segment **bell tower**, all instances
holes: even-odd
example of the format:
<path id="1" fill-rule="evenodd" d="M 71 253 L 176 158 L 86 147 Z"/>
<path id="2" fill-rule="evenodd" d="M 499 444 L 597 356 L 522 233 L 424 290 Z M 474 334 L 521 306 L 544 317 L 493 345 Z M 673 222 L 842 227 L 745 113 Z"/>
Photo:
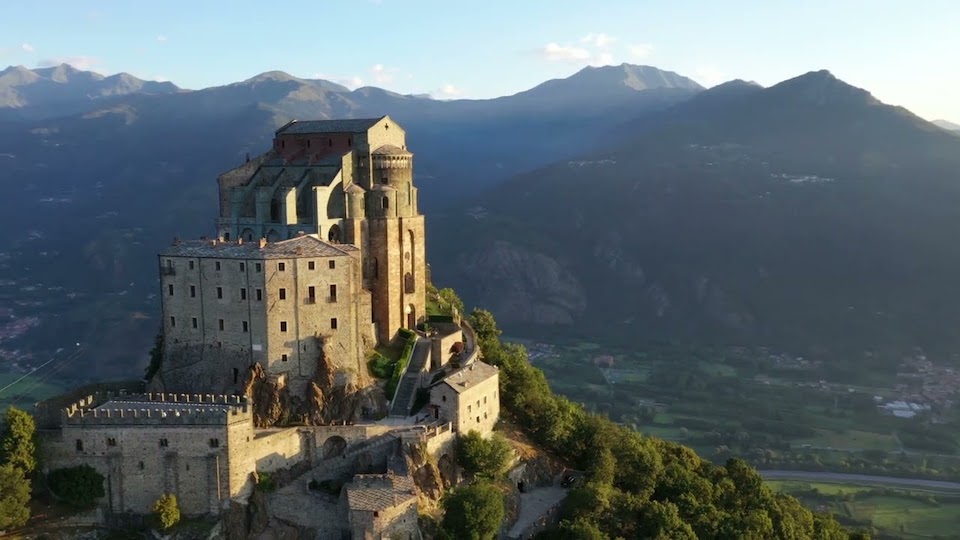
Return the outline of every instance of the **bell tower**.
<path id="1" fill-rule="evenodd" d="M 371 151 L 370 188 L 366 193 L 365 212 L 367 224 L 365 275 L 369 280 L 373 298 L 373 319 L 376 324 L 378 341 L 385 344 L 402 328 L 412 328 L 425 319 L 426 297 L 425 229 L 424 220 L 417 207 L 417 191 L 412 182 L 412 153 L 402 148 L 388 144 Z"/>

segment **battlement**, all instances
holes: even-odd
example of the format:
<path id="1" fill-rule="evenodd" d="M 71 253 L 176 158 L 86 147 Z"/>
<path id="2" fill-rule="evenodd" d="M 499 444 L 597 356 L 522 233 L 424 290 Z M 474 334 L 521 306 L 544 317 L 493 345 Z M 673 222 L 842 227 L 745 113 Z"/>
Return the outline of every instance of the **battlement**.
<path id="1" fill-rule="evenodd" d="M 107 392 L 87 396 L 61 410 L 61 425 L 227 425 L 252 421 L 252 412 L 246 397 L 220 394 L 199 394 L 165 393 L 132 394 Z"/>

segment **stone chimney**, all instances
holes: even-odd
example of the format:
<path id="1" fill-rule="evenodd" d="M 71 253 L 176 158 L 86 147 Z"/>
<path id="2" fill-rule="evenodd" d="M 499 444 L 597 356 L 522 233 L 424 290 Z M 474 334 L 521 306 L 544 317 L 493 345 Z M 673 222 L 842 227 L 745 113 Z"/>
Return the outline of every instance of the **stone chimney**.
<path id="1" fill-rule="evenodd" d="M 238 245 L 242 245 L 243 243 L 243 239 L 242 237 L 238 237 L 237 241 Z"/>
<path id="2" fill-rule="evenodd" d="M 259 241 L 259 248 L 262 249 L 267 245 L 267 241 L 265 237 L 261 237 Z"/>

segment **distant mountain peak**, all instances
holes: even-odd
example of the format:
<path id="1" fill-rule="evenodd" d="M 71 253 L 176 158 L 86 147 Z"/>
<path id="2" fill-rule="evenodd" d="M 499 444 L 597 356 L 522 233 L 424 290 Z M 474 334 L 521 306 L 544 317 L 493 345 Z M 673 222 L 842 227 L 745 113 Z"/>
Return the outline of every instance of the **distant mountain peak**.
<path id="1" fill-rule="evenodd" d="M 941 128 L 951 131 L 960 131 L 960 124 L 959 124 L 942 119 L 932 121 L 933 124 Z"/>
<path id="2" fill-rule="evenodd" d="M 830 71 L 824 69 L 809 72 L 777 84 L 769 89 L 772 94 L 805 101 L 819 105 L 860 103 L 865 104 L 875 104 L 880 103 L 868 91 L 845 82 L 833 75 Z"/>
<path id="3" fill-rule="evenodd" d="M 652 66 L 623 63 L 619 65 L 599 66 L 587 66 L 565 80 L 570 81 L 582 80 L 600 84 L 620 84 L 636 91 L 665 87 L 703 90 L 702 86 L 690 79 L 674 72 L 662 70 Z"/>
<path id="4" fill-rule="evenodd" d="M 302 80 L 285 72 L 277 70 L 273 70 L 259 74 L 244 81 L 241 84 L 255 83 L 269 81 L 298 81 L 302 82 Z"/>

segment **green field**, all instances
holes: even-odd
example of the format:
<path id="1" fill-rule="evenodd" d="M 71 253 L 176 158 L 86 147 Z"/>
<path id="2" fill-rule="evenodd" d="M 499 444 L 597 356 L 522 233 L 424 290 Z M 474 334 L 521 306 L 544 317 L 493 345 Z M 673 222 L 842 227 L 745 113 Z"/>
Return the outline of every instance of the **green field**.
<path id="1" fill-rule="evenodd" d="M 799 482 L 795 481 L 767 481 L 771 488 L 796 496 L 808 506 L 814 509 L 826 510 L 848 525 L 872 528 L 875 536 L 914 539 L 960 538 L 960 495 L 901 489 L 885 489 L 862 485 Z"/>
<path id="2" fill-rule="evenodd" d="M 22 408 L 29 407 L 37 402 L 63 392 L 66 388 L 60 385 L 58 381 L 52 379 L 43 381 L 36 377 L 30 376 L 0 392 L 0 408 L 4 409 L 11 404 L 16 405 Z M 1 373 L 0 378 L 0 388 L 3 388 L 12 383 L 24 375 L 20 373 Z"/>
<path id="3" fill-rule="evenodd" d="M 827 358 L 810 360 L 760 349 L 729 347 L 702 347 L 657 343 L 631 350 L 603 346 L 594 342 L 572 342 L 528 343 L 534 365 L 543 371 L 554 390 L 598 413 L 650 435 L 678 441 L 695 448 L 704 457 L 720 462 L 732 456 L 743 456 L 758 467 L 814 470 L 953 479 L 960 479 L 960 446 L 954 434 L 960 432 L 960 414 L 945 410 L 942 416 L 949 424 L 932 424 L 898 418 L 878 412 L 873 396 L 892 396 L 900 359 L 879 360 L 861 375 Z"/>

